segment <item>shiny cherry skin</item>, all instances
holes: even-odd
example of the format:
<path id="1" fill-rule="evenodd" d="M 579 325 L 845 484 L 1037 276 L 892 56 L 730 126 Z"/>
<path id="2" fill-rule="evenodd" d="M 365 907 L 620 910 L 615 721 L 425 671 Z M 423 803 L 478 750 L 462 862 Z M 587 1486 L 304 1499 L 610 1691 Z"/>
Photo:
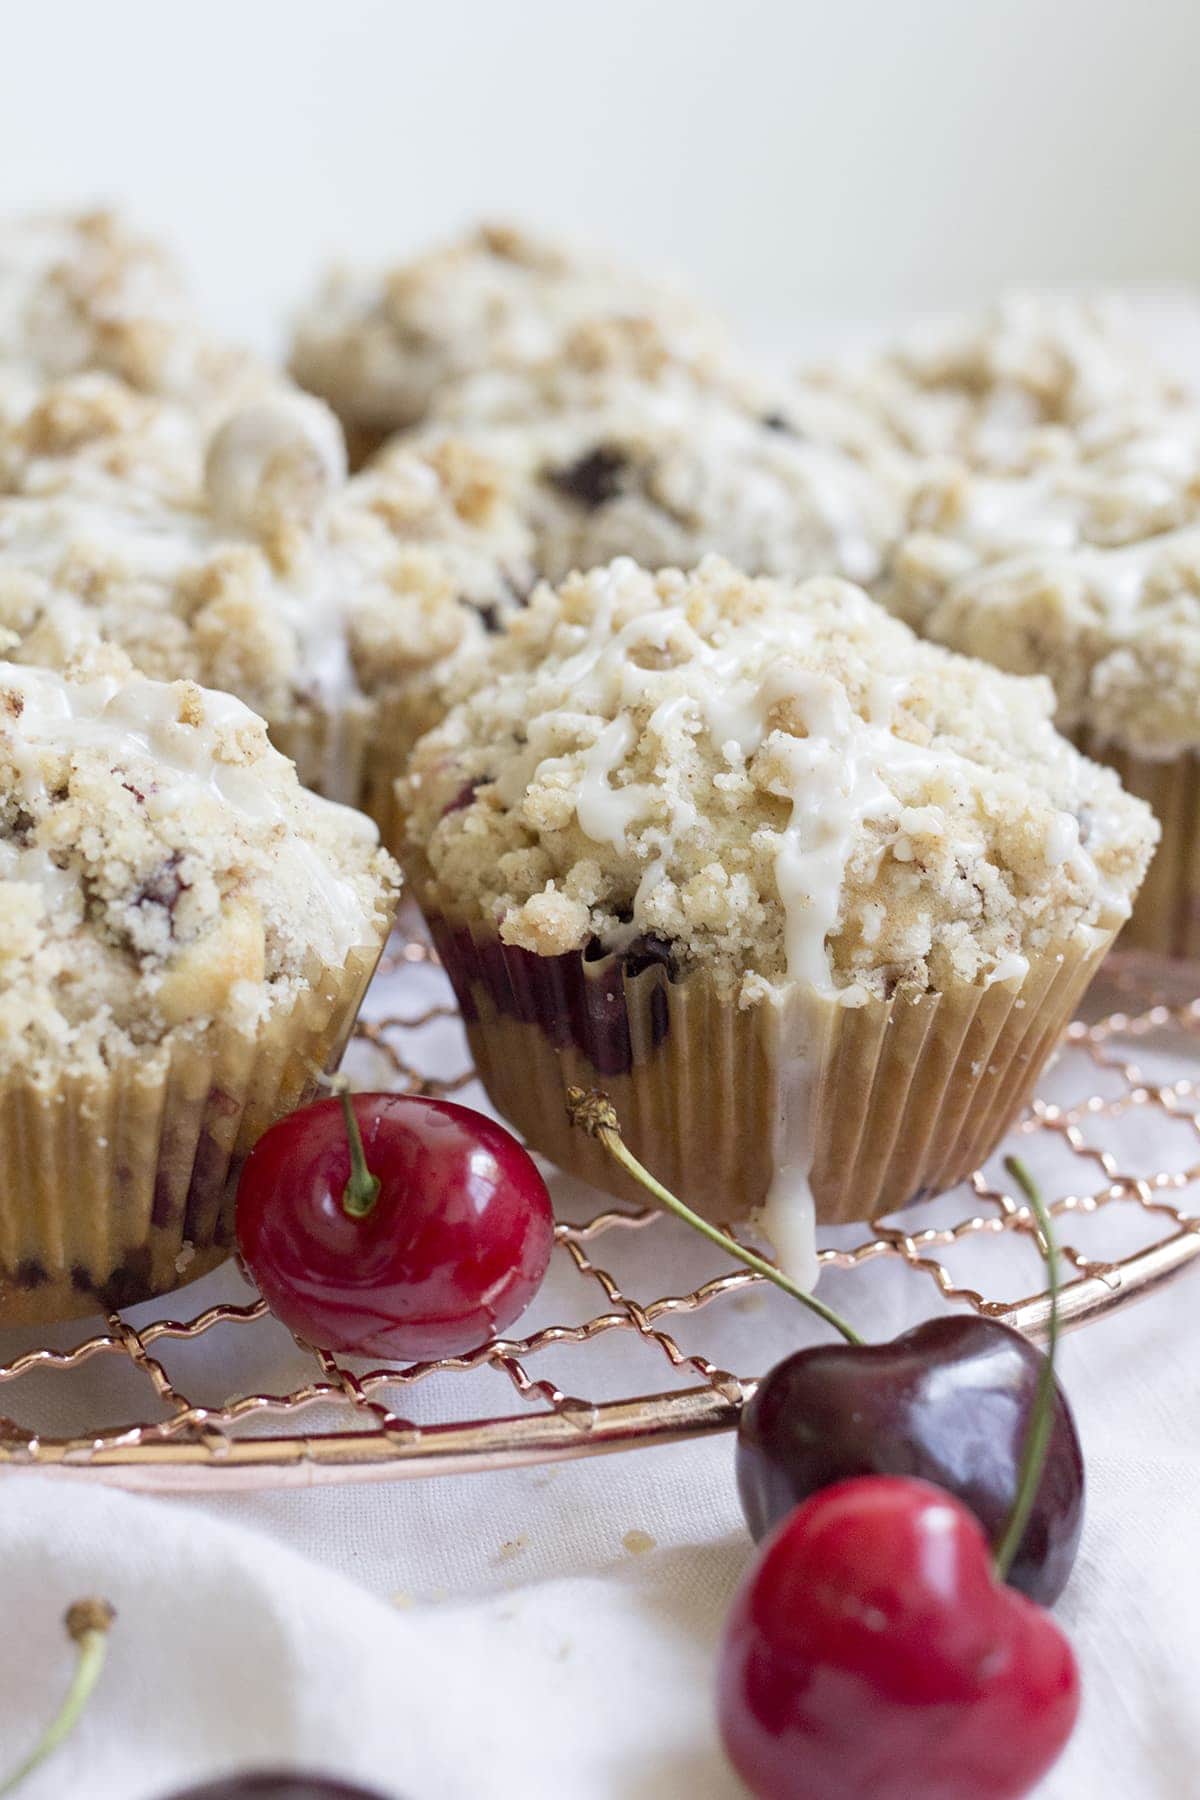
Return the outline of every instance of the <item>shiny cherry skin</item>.
<path id="1" fill-rule="evenodd" d="M 257 1143 L 243 1168 L 237 1200 L 237 1233 L 241 1252 L 272 1311 L 297 1335 L 326 1349 L 395 1360 L 431 1360 L 461 1354 L 507 1328 L 528 1305 L 544 1277 L 553 1245 L 553 1216 L 545 1183 L 528 1152 L 501 1126 L 480 1113 L 448 1101 L 396 1094 L 359 1094 L 352 1099 L 369 1169 L 380 1182 L 378 1197 L 365 1217 L 352 1217 L 342 1202 L 352 1163 L 341 1100 L 327 1099 L 277 1122 Z"/>
<path id="2" fill-rule="evenodd" d="M 743 1411 L 738 1431 L 737 1472 L 743 1511 L 752 1534 L 759 1540 L 799 1502 L 837 1481 L 870 1474 L 913 1476 L 945 1488 L 970 1509 L 994 1544 L 998 1544 L 1013 1506 L 1038 1378 L 1044 1357 L 1023 1335 L 996 1321 L 970 1316 L 944 1316 L 926 1322 L 887 1343 L 866 1346 L 830 1345 L 797 1352 L 768 1373 Z M 1068 1402 L 1056 1383 L 1050 1441 L 1032 1512 L 1007 1580 L 1031 1599 L 1048 1606 L 1059 1596 L 1072 1569 L 1082 1528 L 1085 1482 L 1081 1448 Z"/>
<path id="3" fill-rule="evenodd" d="M 723 1635 L 718 1676 L 719 1722 L 727 1754 L 751 1792 L 761 1800 L 1009 1800 L 1027 1793 L 1057 1758 L 1072 1730 L 1079 1704 L 1078 1672 L 1071 1647 L 1048 1614 L 994 1577 L 987 1540 L 973 1516 L 951 1496 L 921 1481 L 868 1476 L 828 1487 L 796 1509 L 767 1541 L 737 1596 Z"/>
<path id="4" fill-rule="evenodd" d="M 286 1771 L 264 1771 L 226 1777 L 173 1794 L 166 1800 L 384 1800 L 376 1790 L 370 1790 L 329 1777 Z"/>

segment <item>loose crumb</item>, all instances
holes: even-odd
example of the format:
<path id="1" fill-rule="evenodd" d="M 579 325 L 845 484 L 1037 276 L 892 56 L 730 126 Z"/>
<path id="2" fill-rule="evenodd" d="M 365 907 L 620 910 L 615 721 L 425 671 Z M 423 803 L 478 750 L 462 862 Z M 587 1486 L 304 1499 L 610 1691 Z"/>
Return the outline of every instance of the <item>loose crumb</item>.
<path id="1" fill-rule="evenodd" d="M 656 1548 L 657 1540 L 651 1535 L 642 1529 L 634 1528 L 627 1531 L 622 1538 L 623 1547 L 630 1555 L 640 1556 Z"/>

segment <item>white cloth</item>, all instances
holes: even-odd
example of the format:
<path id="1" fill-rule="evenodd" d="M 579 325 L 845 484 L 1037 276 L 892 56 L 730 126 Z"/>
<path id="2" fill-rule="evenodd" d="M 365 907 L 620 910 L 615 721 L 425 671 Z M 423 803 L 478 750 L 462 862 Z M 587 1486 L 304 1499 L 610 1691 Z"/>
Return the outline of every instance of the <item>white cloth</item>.
<path id="1" fill-rule="evenodd" d="M 57 1702 L 71 1661 L 59 1618 L 71 1599 L 100 1592 L 118 1607 L 109 1663 L 80 1731 L 28 1786 L 26 1800 L 156 1800 L 183 1783 L 246 1764 L 317 1764 L 410 1800 L 708 1800 L 740 1791 L 723 1763 L 713 1728 L 712 1660 L 723 1617 L 751 1554 L 734 1491 L 731 1438 L 492 1475 L 182 1500 L 132 1496 L 19 1472 L 0 1483 L 0 1590 L 9 1626 L 0 1649 L 0 1765 L 17 1761 Z M 1137 1800 L 1172 1800 L 1200 1793 L 1200 1525 L 1200 1407 L 1195 1384 L 1198 1267 L 1145 1303 L 1063 1340 L 1061 1373 L 1078 1413 L 1091 1487 L 1081 1559 L 1058 1611 L 1083 1663 L 1085 1710 L 1068 1754 L 1043 1791 L 1048 1800 L 1117 1792 Z M 756 1290 L 669 1325 L 684 1346 L 748 1374 L 822 1333 L 787 1299 Z M 714 1251 L 666 1220 L 645 1232 L 598 1240 L 596 1253 L 639 1298 L 686 1289 L 714 1271 Z M 530 1362 L 532 1370 L 591 1397 L 670 1385 L 660 1352 L 623 1334 Z M 826 1276 L 825 1293 L 878 1338 L 935 1309 L 933 1288 L 911 1272 L 883 1261 Z M 964 1242 L 948 1258 L 958 1278 L 1015 1296 L 1043 1285 L 1029 1246 L 990 1238 Z M 520 1409 L 503 1376 L 484 1374 L 415 1387 L 396 1404 L 417 1419 Z M 1194 1130 L 1136 1107 L 1120 1130 L 1125 1169 L 1194 1160 Z M 560 1253 L 550 1281 L 523 1326 L 604 1310 Z M 1072 1219 L 1065 1235 L 1093 1254 L 1108 1253 L 1138 1228 L 1134 1206 Z M 1035 1160 L 1056 1193 L 1104 1186 L 1098 1168 L 1039 1144 Z M 243 1375 L 214 1337 L 185 1384 L 212 1398 Z M 1094 1067 L 1066 1056 L 1042 1088 L 1065 1102 L 1104 1083 Z M 280 1332 L 279 1364 L 252 1371 L 268 1387 L 312 1373 Z M 428 976 L 372 996 L 373 1010 L 418 1010 Z M 113 1370 L 89 1363 L 90 1417 L 111 1414 Z M 65 1423 L 63 1376 L 37 1376 L 40 1416 Z M 231 1277 L 215 1276 L 172 1301 L 174 1315 L 198 1312 Z M 461 1066 L 456 1028 L 444 1027 L 437 1055 L 446 1070 Z M 926 1207 L 920 1222 L 964 1216 L 963 1195 Z M 596 1210 L 596 1199 L 557 1183 L 562 1209 Z M 1151 1082 L 1169 1067 L 1139 1052 Z M 17 1411 L 18 1383 L 0 1402 Z"/>

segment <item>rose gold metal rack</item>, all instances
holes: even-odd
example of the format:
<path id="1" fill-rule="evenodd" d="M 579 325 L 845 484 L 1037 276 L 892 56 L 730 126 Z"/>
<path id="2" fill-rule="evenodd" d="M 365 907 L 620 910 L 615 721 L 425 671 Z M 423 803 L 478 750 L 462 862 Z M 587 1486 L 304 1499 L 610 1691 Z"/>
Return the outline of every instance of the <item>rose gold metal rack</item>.
<path id="1" fill-rule="evenodd" d="M 656 1445 L 730 1428 L 760 1369 L 735 1374 L 678 1339 L 697 1340 L 726 1307 L 746 1307 L 759 1278 L 729 1262 L 692 1287 L 650 1299 L 656 1271 L 677 1266 L 671 1237 L 687 1230 L 654 1212 L 608 1208 L 558 1226 L 556 1253 L 574 1293 L 573 1322 L 543 1325 L 526 1336 L 493 1340 L 461 1358 L 394 1368 L 365 1368 L 289 1340 L 250 1287 L 244 1301 L 212 1305 L 192 1316 L 109 1317 L 101 1331 L 8 1351 L 1 1337 L 0 1470 L 40 1470 L 145 1489 L 174 1490 L 376 1480 L 504 1467 Z M 1200 1135 L 1200 1007 L 1194 977 L 1128 956 L 1110 963 L 1099 1008 L 1072 1027 L 1057 1063 L 1012 1140 L 1050 1192 L 1067 1276 L 1060 1306 L 1066 1326 L 1090 1323 L 1180 1274 L 1199 1254 Z M 932 1304 L 963 1304 L 1037 1335 L 1047 1323 L 1046 1293 L 1004 1300 L 984 1292 L 993 1239 L 1037 1236 L 1030 1211 L 1001 1184 L 998 1161 L 950 1199 L 845 1233 L 822 1249 L 822 1263 L 852 1280 L 881 1258 L 900 1263 Z M 454 1018 L 444 994 L 415 1015 L 366 1019 L 357 1030 L 363 1053 L 383 1062 L 396 1089 L 461 1094 L 473 1079 L 468 1067 L 454 1079 L 435 1078 L 421 1049 Z M 562 1390 L 545 1372 L 551 1352 L 584 1348 L 602 1343 L 641 1352 L 630 1395 L 594 1400 Z M 97 1363 L 117 1363 L 126 1375 L 120 1398 L 104 1402 L 104 1420 L 55 1428 L 71 1383 L 95 1375 Z M 427 994 L 433 958 L 414 935 L 392 950 L 389 965 L 420 964 Z M 453 1397 L 419 1423 L 402 1416 L 418 1391 Z M 205 1368 L 185 1376 L 169 1367 L 176 1351 L 201 1349 Z M 488 1373 L 505 1376 L 523 1407 L 498 1406 Z M 645 1391 L 645 1350 L 661 1358 L 660 1391 Z M 962 1249 L 975 1250 L 978 1286 L 953 1271 Z M 202 1403 L 184 1390 L 201 1377 L 221 1389 Z M 187 1291 L 167 1304 L 185 1315 Z M 628 1271 L 620 1280 L 604 1265 L 612 1260 Z"/>

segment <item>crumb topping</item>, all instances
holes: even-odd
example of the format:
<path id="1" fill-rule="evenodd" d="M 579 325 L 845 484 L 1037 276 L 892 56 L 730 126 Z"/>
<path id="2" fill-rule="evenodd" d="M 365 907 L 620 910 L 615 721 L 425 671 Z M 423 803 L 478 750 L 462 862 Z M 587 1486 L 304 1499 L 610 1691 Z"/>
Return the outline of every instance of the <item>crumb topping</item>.
<path id="1" fill-rule="evenodd" d="M 193 505 L 203 472 L 206 431 L 195 411 L 179 403 L 141 395 L 117 377 L 95 370 L 45 383 L 21 413 L 4 425 L 0 416 L 0 495 L 73 493 L 127 508 L 141 494 L 187 508 Z"/>
<path id="2" fill-rule="evenodd" d="M 291 764 L 268 744 L 264 726 L 241 702 L 185 682 L 159 684 L 135 675 L 119 652 L 109 650 L 63 674 L 6 663 L 0 673 L 0 1063 L 19 1062 L 28 1072 L 66 1063 L 83 1069 L 161 1042 L 172 1029 L 200 1030 L 217 1014 L 251 1031 L 272 1007 L 284 1004 L 308 986 L 316 959 L 339 968 L 352 948 L 375 938 L 394 904 L 396 873 L 368 819 L 301 789 Z"/>
<path id="3" fill-rule="evenodd" d="M 247 352 L 219 341 L 201 324 L 175 263 L 160 245 L 135 233 L 111 211 L 36 214 L 9 219 L 0 224 L 0 421 L 18 419 L 46 382 L 88 370 L 108 372 L 136 391 L 186 403 L 213 416 L 281 384 L 281 376 Z"/>
<path id="4" fill-rule="evenodd" d="M 875 580 L 902 522 L 907 472 L 887 450 L 873 456 L 849 415 L 840 420 L 841 443 L 825 407 L 819 437 L 805 429 L 815 405 L 800 389 L 778 395 L 727 363 L 667 358 L 647 380 L 620 364 L 590 369 L 557 357 L 517 375 L 484 377 L 457 390 L 452 428 L 503 467 L 533 527 L 539 571 L 552 581 L 627 554 L 647 568 L 691 568 L 709 552 L 720 553 L 751 573 L 807 574 L 837 573 L 860 582 Z M 442 427 L 434 421 L 422 439 L 437 443 Z"/>
<path id="5" fill-rule="evenodd" d="M 1012 295 L 982 314 L 948 322 L 933 322 L 878 350 L 833 361 L 806 375 L 874 416 L 902 450 L 915 456 L 954 455 L 977 469 L 1022 472 L 1069 446 L 1072 432 L 1091 417 L 1145 402 L 1168 404 L 1180 397 L 1179 386 L 1146 356 L 1119 302 L 1031 293 Z"/>
<path id="6" fill-rule="evenodd" d="M 1072 448 L 1025 475 L 974 475 L 960 466 L 931 471 L 912 508 L 911 527 L 898 549 L 880 597 L 925 635 L 1018 673 L 1045 672 L 1055 685 L 1059 725 L 1067 731 L 1085 725 L 1139 754 L 1165 758 L 1200 747 L 1200 409 L 1188 404 L 1146 405 L 1096 417 L 1074 435 Z"/>
<path id="7" fill-rule="evenodd" d="M 528 610 L 509 619 L 485 670 L 464 678 L 456 705 L 416 748 L 408 777 L 398 787 L 412 850 L 429 869 L 429 903 L 495 926 L 504 940 L 540 954 L 658 944 L 677 971 L 705 966 L 749 1004 L 783 981 L 802 981 L 854 1004 L 909 984 L 935 990 L 953 981 L 989 982 L 1022 972 L 1030 956 L 1127 913 L 1158 833 L 1149 810 L 1055 733 L 1049 683 L 1015 679 L 922 642 L 859 591 L 839 580 L 751 580 L 714 556 L 689 575 L 670 569 L 653 576 L 626 560 L 536 591 Z"/>
<path id="8" fill-rule="evenodd" d="M 103 640 L 119 644 L 145 674 L 164 679 L 186 677 L 239 694 L 273 725 L 420 689 L 430 668 L 483 642 L 487 629 L 532 583 L 528 536 L 496 467 L 452 438 L 424 453 L 413 447 L 391 458 L 387 467 L 347 481 L 341 427 L 319 400 L 284 391 L 230 416 L 209 441 L 202 474 L 185 478 L 191 445 L 179 452 L 174 404 L 137 396 L 90 376 L 51 388 L 18 430 L 0 436 L 0 466 L 8 493 L 0 495 L 0 627 L 13 634 L 10 654 L 22 662 L 61 667 L 83 645 Z M 123 478 L 130 459 L 158 472 L 132 485 Z"/>
<path id="9" fill-rule="evenodd" d="M 300 383 L 327 399 L 344 420 L 390 432 L 422 420 L 442 388 L 464 376 L 524 364 L 552 354 L 566 337 L 579 330 L 600 334 L 611 324 L 629 320 L 658 329 L 680 344 L 699 344 L 724 336 L 693 302 L 666 286 L 601 257 L 507 225 L 483 224 L 457 240 L 385 271 L 333 270 L 297 321 L 290 365 Z"/>

